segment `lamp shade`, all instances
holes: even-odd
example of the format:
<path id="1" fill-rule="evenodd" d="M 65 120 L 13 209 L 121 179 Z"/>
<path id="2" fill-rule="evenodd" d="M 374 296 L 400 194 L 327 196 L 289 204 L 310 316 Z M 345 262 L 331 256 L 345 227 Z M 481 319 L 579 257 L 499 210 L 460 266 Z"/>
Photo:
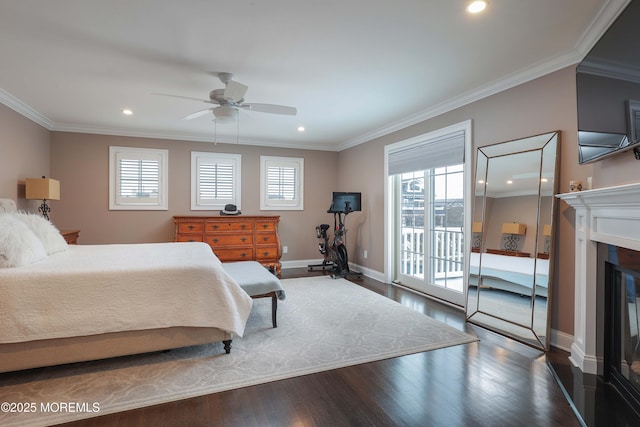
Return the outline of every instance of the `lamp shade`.
<path id="1" fill-rule="evenodd" d="M 49 178 L 26 178 L 26 199 L 51 200 L 60 200 L 60 182 L 57 180 Z"/>
<path id="2" fill-rule="evenodd" d="M 482 222 L 473 222 L 472 227 L 472 232 L 475 233 L 481 233 L 483 229 L 483 225 Z"/>
<path id="3" fill-rule="evenodd" d="M 504 223 L 502 226 L 502 233 L 505 234 L 522 235 L 526 234 L 526 225 L 517 223 L 513 222 L 515 223 Z"/>
<path id="4" fill-rule="evenodd" d="M 546 236 L 551 236 L 551 225 L 549 224 L 544 224 L 543 229 L 543 235 Z"/>

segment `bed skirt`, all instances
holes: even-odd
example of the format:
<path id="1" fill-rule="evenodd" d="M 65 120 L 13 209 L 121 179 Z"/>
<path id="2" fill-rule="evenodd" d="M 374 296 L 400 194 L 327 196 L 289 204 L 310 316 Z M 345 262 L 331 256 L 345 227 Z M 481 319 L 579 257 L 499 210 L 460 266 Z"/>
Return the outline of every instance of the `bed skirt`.
<path id="1" fill-rule="evenodd" d="M 159 329 L 118 332 L 95 335 L 4 344 L 0 344 L 0 372 L 7 372 L 70 363 L 94 360 L 150 352 L 223 341 L 228 341 L 232 339 L 231 334 L 216 328 L 198 327 L 171 327 Z"/>

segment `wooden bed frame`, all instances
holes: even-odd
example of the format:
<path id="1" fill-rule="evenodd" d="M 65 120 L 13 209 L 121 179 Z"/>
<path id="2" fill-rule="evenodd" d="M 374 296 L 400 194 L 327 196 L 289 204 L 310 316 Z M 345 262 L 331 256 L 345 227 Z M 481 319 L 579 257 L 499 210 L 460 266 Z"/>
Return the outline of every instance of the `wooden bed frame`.
<path id="1" fill-rule="evenodd" d="M 102 359 L 171 349 L 223 341 L 225 353 L 230 353 L 232 339 L 231 334 L 216 328 L 194 327 L 172 327 L 159 329 L 131 331 L 85 336 L 4 344 L 0 344 L 0 372 L 7 372 L 56 365 Z"/>

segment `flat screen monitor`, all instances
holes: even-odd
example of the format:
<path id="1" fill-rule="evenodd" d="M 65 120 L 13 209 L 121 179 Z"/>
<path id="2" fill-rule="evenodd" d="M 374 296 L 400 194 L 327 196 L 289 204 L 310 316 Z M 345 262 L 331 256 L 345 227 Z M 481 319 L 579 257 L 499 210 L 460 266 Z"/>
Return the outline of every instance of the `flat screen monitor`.
<path id="1" fill-rule="evenodd" d="M 328 212 L 333 213 L 346 213 L 356 211 L 361 211 L 361 192 L 333 192 L 332 203 L 330 208 Z"/>

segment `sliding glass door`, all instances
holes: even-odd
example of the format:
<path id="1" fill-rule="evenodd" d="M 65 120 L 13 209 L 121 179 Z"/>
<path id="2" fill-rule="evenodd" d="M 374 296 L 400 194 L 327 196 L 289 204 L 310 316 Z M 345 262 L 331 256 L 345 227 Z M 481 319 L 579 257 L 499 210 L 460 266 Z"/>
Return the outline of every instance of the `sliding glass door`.
<path id="1" fill-rule="evenodd" d="M 464 306 L 465 296 L 465 255 L 470 249 L 465 243 L 465 225 L 468 221 L 470 209 L 465 196 L 468 192 L 467 174 L 465 170 L 465 146 L 468 140 L 464 132 L 456 131 L 451 133 L 431 138 L 427 135 L 422 139 L 406 145 L 392 146 L 388 159 L 388 213 L 390 217 L 388 225 L 391 262 L 389 264 L 394 282 L 460 306 Z M 396 153 L 403 153 L 404 158 L 393 157 L 394 149 Z M 414 160 L 423 155 L 423 160 Z"/>

